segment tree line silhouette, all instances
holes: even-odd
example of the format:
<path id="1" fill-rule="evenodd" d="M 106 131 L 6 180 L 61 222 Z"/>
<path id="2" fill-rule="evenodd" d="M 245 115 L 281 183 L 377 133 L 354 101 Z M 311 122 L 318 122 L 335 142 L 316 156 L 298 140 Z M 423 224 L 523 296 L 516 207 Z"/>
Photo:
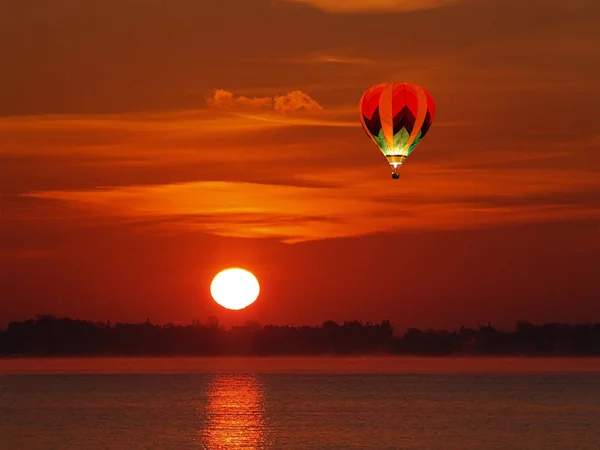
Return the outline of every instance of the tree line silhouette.
<path id="1" fill-rule="evenodd" d="M 342 324 L 328 320 L 319 327 L 303 326 L 298 327 L 269 325 L 262 326 L 257 322 L 248 322 L 243 326 L 234 326 L 227 330 L 214 316 L 205 323 L 196 321 L 189 325 L 153 324 L 149 321 L 135 324 L 88 321 L 68 318 L 59 318 L 49 315 L 39 315 L 34 319 L 10 322 L 6 330 L 0 331 L 0 355 L 6 357 L 29 355 L 47 356 L 122 355 L 269 355 L 334 354 L 402 354 L 435 355 L 467 354 L 496 355 L 600 355 L 600 323 L 575 325 L 556 323 L 536 325 L 523 321 L 518 322 L 512 331 L 501 331 L 490 324 L 475 329 L 462 327 L 454 331 L 420 330 L 413 327 L 400 336 L 396 336 L 389 320 L 377 324 L 347 321 Z"/>

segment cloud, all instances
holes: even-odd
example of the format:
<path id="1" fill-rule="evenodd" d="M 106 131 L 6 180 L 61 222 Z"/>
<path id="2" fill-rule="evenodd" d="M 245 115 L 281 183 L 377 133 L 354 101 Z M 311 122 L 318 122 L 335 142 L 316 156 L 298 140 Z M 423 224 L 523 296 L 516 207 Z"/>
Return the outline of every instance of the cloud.
<path id="1" fill-rule="evenodd" d="M 281 239 L 289 243 L 369 234 L 384 231 L 461 230 L 550 221 L 600 218 L 600 204 L 594 199 L 600 194 L 596 174 L 582 171 L 526 169 L 508 172 L 477 169 L 459 169 L 431 164 L 413 165 L 400 185 L 392 185 L 381 165 L 362 167 L 314 170 L 298 174 L 297 178 L 307 184 L 294 186 L 273 185 L 232 181 L 198 182 L 151 186 L 136 186 L 80 191 L 58 191 L 36 192 L 27 195 L 37 198 L 59 200 L 70 205 L 82 216 L 115 220 L 161 221 L 155 228 L 162 230 L 192 230 L 225 236 Z"/>
<path id="2" fill-rule="evenodd" d="M 255 62 L 268 63 L 272 63 L 311 64 L 331 64 L 350 65 L 385 64 L 388 62 L 384 61 L 356 56 L 351 56 L 327 53 L 310 53 L 306 55 L 295 57 L 285 57 L 274 60 L 270 59 L 254 59 L 249 61 Z M 393 61 L 389 65 L 402 66 L 402 62 Z M 327 86 L 328 89 L 334 89 L 338 86 Z M 347 86 L 356 87 L 355 83 Z M 317 88 L 322 88 L 322 86 L 317 86 Z"/>
<path id="3" fill-rule="evenodd" d="M 372 64 L 377 61 L 371 59 L 358 57 L 341 56 L 327 55 L 315 55 L 315 56 L 301 60 L 302 61 L 316 63 L 346 64 Z"/>
<path id="4" fill-rule="evenodd" d="M 301 126 L 326 127 L 360 128 L 360 123 L 356 120 L 340 120 L 339 118 L 331 117 L 321 117 L 317 118 L 297 117 L 285 116 L 277 114 L 262 114 L 264 115 L 251 114 L 245 113 L 247 114 L 236 114 L 237 117 L 242 117 L 258 121 L 262 121 L 270 123 L 274 125 L 279 124 L 282 126 Z M 352 112 L 355 112 L 356 107 L 352 107 Z"/>
<path id="5" fill-rule="evenodd" d="M 257 97 L 251 98 L 243 96 L 234 96 L 232 92 L 218 88 L 207 100 L 207 104 L 212 107 L 221 108 L 230 108 L 238 106 L 256 108 L 272 108 L 273 104 L 273 99 L 270 97 Z"/>
<path id="6" fill-rule="evenodd" d="M 256 97 L 236 96 L 230 91 L 217 88 L 211 96 L 207 98 L 207 104 L 212 107 L 226 109 L 236 108 L 247 109 L 264 109 L 273 110 L 282 114 L 304 110 L 305 111 L 322 111 L 323 107 L 318 102 L 302 91 L 296 90 L 290 92 L 286 94 L 273 97 Z"/>
<path id="7" fill-rule="evenodd" d="M 418 1 L 412 0 L 318 0 L 280 0 L 278 1 L 289 3 L 293 2 L 298 3 L 305 3 L 327 12 L 344 13 L 367 12 L 383 12 L 387 11 L 408 12 L 421 10 L 425 10 L 449 6 L 460 3 L 462 0 L 420 0 Z"/>
<path id="8" fill-rule="evenodd" d="M 306 94 L 300 91 L 293 91 L 285 95 L 275 97 L 273 106 L 274 110 L 280 113 L 294 112 L 299 110 L 314 111 L 322 111 L 323 109 L 316 101 Z"/>
<path id="9" fill-rule="evenodd" d="M 281 114 L 272 107 L 268 109 L 204 109 L 132 114 L 45 115 L 0 118 L 0 196 L 43 190 L 89 189 L 96 186 L 151 185 L 208 180 L 232 180 L 283 184 L 299 182 L 289 176 L 317 165 L 335 165 L 339 147 L 334 144 L 345 136 L 359 135 L 351 142 L 364 144 L 355 107 L 350 110 L 332 108 L 317 114 Z M 285 102 L 277 107 L 283 110 L 289 107 Z M 296 127 L 304 127 L 305 131 L 297 132 Z M 319 152 L 310 149 L 319 146 Z M 365 153 L 358 151 L 359 158 Z"/>

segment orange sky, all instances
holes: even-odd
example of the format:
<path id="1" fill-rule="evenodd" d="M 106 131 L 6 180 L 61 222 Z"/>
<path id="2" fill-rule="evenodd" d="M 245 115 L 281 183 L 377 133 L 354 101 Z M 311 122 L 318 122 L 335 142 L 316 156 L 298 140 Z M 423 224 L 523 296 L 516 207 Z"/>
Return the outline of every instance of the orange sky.
<path id="1" fill-rule="evenodd" d="M 316 324 L 328 319 L 392 320 L 397 326 L 453 327 L 491 322 L 510 327 L 514 321 L 600 321 L 600 86 L 600 4 L 595 0 L 423 0 L 223 0 L 215 1 L 153 0 L 53 1 L 2 1 L 0 10 L 0 184 L 0 324 L 42 313 L 101 320 L 185 322 L 217 314 L 226 322 Z M 400 181 L 392 182 L 385 159 L 361 129 L 356 106 L 365 88 L 386 80 L 409 81 L 425 86 L 436 101 L 436 118 L 430 132 L 402 168 Z M 263 285 L 259 301 L 245 311 L 226 314 L 210 300 L 208 285 L 214 273 L 231 264 L 253 270 Z"/>

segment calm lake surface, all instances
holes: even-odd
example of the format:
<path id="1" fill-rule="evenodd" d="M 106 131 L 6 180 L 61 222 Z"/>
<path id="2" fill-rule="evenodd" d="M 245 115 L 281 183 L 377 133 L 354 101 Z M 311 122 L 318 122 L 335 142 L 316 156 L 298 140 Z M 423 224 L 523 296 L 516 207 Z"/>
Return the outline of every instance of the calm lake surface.
<path id="1" fill-rule="evenodd" d="M 150 358 L 13 359 L 0 361 L 0 450 L 71 449 L 335 449 L 600 449 L 600 359 L 518 358 L 452 358 L 368 357 L 364 358 Z"/>

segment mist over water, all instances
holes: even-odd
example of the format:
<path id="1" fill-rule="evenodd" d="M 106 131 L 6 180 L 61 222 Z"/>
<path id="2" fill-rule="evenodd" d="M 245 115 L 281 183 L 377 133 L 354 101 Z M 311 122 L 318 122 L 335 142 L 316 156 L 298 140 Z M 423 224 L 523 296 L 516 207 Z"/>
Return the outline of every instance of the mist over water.
<path id="1" fill-rule="evenodd" d="M 510 449 L 596 449 L 600 438 L 600 365 L 597 359 L 571 359 L 517 358 L 151 358 L 25 359 L 0 361 L 0 449 L 7 449 L 259 449 L 312 449 L 345 448 L 366 449 L 463 449 L 467 448 Z"/>

